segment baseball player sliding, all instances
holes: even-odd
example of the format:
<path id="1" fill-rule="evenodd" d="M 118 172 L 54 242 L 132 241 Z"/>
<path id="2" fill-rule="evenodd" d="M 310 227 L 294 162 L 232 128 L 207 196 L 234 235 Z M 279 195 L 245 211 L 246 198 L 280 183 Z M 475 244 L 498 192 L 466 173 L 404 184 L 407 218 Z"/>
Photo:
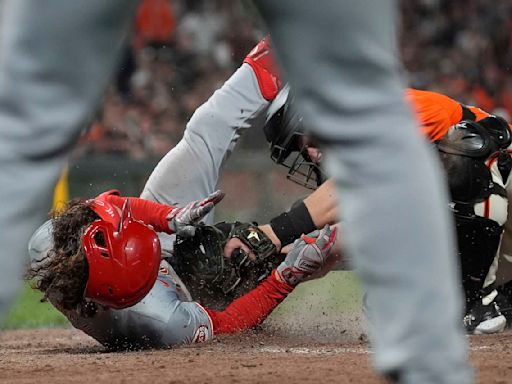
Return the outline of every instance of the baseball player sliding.
<path id="1" fill-rule="evenodd" d="M 166 204 L 176 201 L 198 200 L 214 192 L 222 169 L 243 130 L 263 128 L 271 146 L 272 159 L 290 168 L 290 178 L 312 188 L 320 187 L 290 211 L 278 216 L 260 228 L 273 242 L 277 250 L 301 235 L 338 221 L 331 180 L 324 183 L 325 177 L 318 166 L 322 156 L 305 137 L 300 115 L 293 110 L 287 89 L 281 90 L 281 83 L 272 57 L 268 39 L 264 39 L 248 56 L 243 64 L 233 75 L 191 118 L 181 142 L 163 158 L 150 177 L 141 197 Z M 188 288 L 193 299 L 217 309 L 224 309 L 232 301 L 256 286 L 259 277 L 270 272 L 256 263 L 248 269 L 256 271 L 250 276 L 244 275 L 241 283 L 239 269 L 228 279 L 223 280 L 224 286 L 217 284 L 206 289 L 197 282 L 197 275 L 205 275 L 200 267 L 186 268 L 173 257 L 174 237 L 164 231 L 159 234 L 162 246 L 162 255 L 173 264 L 187 284 L 181 284 L 182 290 Z M 480 297 L 494 297 L 494 289 L 487 289 L 481 293 L 485 276 L 492 265 L 485 287 L 491 286 L 496 270 L 494 246 L 487 249 L 485 254 L 462 258 L 464 278 L 472 305 L 468 305 L 468 315 L 473 316 L 477 310 L 475 319 L 466 316 L 468 331 L 495 332 L 503 329 L 505 320 L 493 302 L 484 304 Z M 432 140 L 440 140 L 453 125 L 474 115 L 473 119 L 481 120 L 489 116 L 477 108 L 466 107 L 444 96 L 430 92 L 408 90 L 408 96 L 416 109 L 425 134 Z M 181 241 L 188 254 L 197 257 L 197 249 L 212 242 L 202 240 L 221 235 L 218 244 L 225 244 L 225 253 L 229 257 L 235 248 L 241 248 L 249 255 L 253 250 L 236 237 L 229 241 L 231 229 L 220 225 L 220 229 L 207 231 L 205 226 L 200 228 L 199 233 L 207 233 L 194 241 Z M 475 205 L 476 211 L 483 217 L 484 205 L 488 206 L 488 219 L 497 223 L 494 227 L 503 225 L 502 212 L 504 197 L 492 190 L 486 202 L 482 201 Z M 491 178 L 497 186 L 504 186 L 503 180 L 495 160 L 491 165 Z M 276 266 L 283 259 L 274 255 L 270 266 Z M 32 249 L 41 248 L 37 235 L 32 243 Z M 215 265 L 219 265 L 219 251 L 210 244 L 209 248 L 216 251 Z M 291 164 L 286 164 L 293 152 L 298 155 Z M 191 260 L 180 251 L 182 260 L 187 259 L 187 265 L 191 265 Z M 49 237 L 48 227 L 39 232 Z M 246 261 L 237 259 L 236 263 L 248 265 Z M 42 255 L 32 252 L 36 261 Z M 330 268 L 324 266 L 324 271 L 316 272 L 321 275 Z M 167 265 L 163 270 L 175 272 Z M 324 264 L 332 264 L 332 256 Z M 194 164 L 193 171 L 185 165 Z M 211 269 L 206 275 L 212 276 Z"/>
<path id="2" fill-rule="evenodd" d="M 192 116 L 181 142 L 163 158 L 152 174 L 141 197 L 163 202 L 172 200 L 166 190 L 177 194 L 176 201 L 186 201 L 190 198 L 198 199 L 215 191 L 220 172 L 244 129 L 263 129 L 270 146 L 271 156 L 274 161 L 289 168 L 289 178 L 316 191 L 293 206 L 291 210 L 275 217 L 260 228 L 273 242 L 277 249 L 291 243 L 302 234 L 339 221 L 334 186 L 318 166 L 322 159 L 321 154 L 307 138 L 300 113 L 293 108 L 293 99 L 287 87 L 283 87 L 270 47 L 270 40 L 266 38 L 261 41 L 246 58 L 244 63 L 220 89 Z M 512 192 L 508 176 L 510 169 L 510 130 L 504 121 L 477 108 L 466 106 L 438 93 L 408 89 L 405 96 L 412 105 L 420 124 L 422 134 L 432 142 L 438 142 L 438 147 L 446 172 L 454 204 L 462 278 L 467 300 L 465 322 L 466 330 L 471 333 L 494 333 L 504 329 L 506 321 L 495 302 L 496 294 L 494 283 L 497 279 L 510 280 L 508 248 L 498 247 L 503 237 L 505 246 L 510 243 L 508 231 L 502 236 L 507 217 L 508 197 Z M 191 193 L 178 185 L 183 178 L 194 178 L 200 187 Z M 250 250 L 235 239 L 227 242 L 225 253 L 228 258 L 234 249 L 241 248 L 250 254 Z M 470 142 L 474 149 L 468 152 L 460 148 L 461 142 Z M 175 169 L 175 177 L 164 177 L 168 169 Z M 497 249 L 501 249 L 501 264 L 498 270 Z M 181 164 L 194 164 L 194 172 Z M 335 262 L 336 258 L 330 257 L 327 264 Z M 475 241 L 467 241 L 467 236 L 471 237 Z"/>
<path id="3" fill-rule="evenodd" d="M 267 138 L 271 143 L 272 158 L 283 165 L 293 151 L 301 155 L 290 166 L 290 179 L 304 174 L 303 184 L 314 187 L 321 184 L 317 190 L 290 211 L 275 218 L 260 228 L 275 244 L 271 266 L 276 266 L 282 259 L 275 255 L 275 251 L 301 235 L 335 222 L 337 217 L 331 182 L 322 183 L 325 178 L 316 164 L 322 157 L 307 140 L 300 124 L 301 118 L 291 107 L 291 99 L 285 90 L 280 92 L 281 85 L 266 38 L 249 54 L 244 63 L 233 75 L 191 118 L 181 142 L 163 158 L 150 177 L 141 197 L 164 205 L 156 210 L 161 220 L 156 224 L 144 215 L 142 220 L 160 231 L 161 252 L 167 259 L 162 264 L 161 277 L 185 300 L 194 299 L 215 309 L 226 309 L 231 302 L 256 286 L 257 279 L 254 274 L 239 284 L 240 269 L 235 271 L 235 279 L 224 276 L 223 284 L 206 287 L 196 284 L 198 274 L 203 273 L 200 267 L 186 268 L 173 256 L 175 237 L 171 234 L 179 228 L 167 229 L 164 224 L 172 201 L 189 202 L 192 198 L 198 206 L 205 206 L 189 222 L 194 223 L 208 213 L 221 195 L 215 194 L 208 200 L 201 197 L 214 193 L 221 172 L 243 129 L 255 129 L 263 126 Z M 495 236 L 507 218 L 502 215 L 507 200 L 499 188 L 505 186 L 503 166 L 498 170 L 498 160 L 488 162 L 491 172 L 484 175 L 497 186 L 482 198 L 471 197 L 475 211 L 487 224 L 484 228 L 497 228 L 492 233 L 480 232 L 481 236 L 491 235 L 492 244 L 481 237 L 479 243 L 485 243 L 484 253 L 475 254 L 474 249 L 464 248 L 467 253 L 461 255 L 463 278 L 469 301 L 466 324 L 469 331 L 494 332 L 503 329 L 505 320 L 492 301 L 484 306 L 482 297 L 495 297 L 494 289 L 480 290 L 490 286 L 496 273 L 495 254 L 500 238 Z M 444 96 L 430 92 L 409 90 L 407 95 L 415 107 L 425 135 L 433 141 L 442 140 L 449 180 L 456 182 L 455 175 L 462 173 L 470 178 L 475 177 L 469 171 L 477 166 L 461 169 L 456 168 L 460 158 L 482 165 L 481 157 L 489 158 L 489 154 L 461 157 L 461 153 L 453 153 L 454 140 L 477 135 L 481 140 L 483 150 L 489 150 L 489 141 L 494 139 L 477 127 L 469 125 L 451 129 L 461 137 L 446 136 L 451 127 L 463 120 L 485 120 L 483 126 L 500 136 L 500 121 L 476 108 L 466 107 Z M 44 285 L 40 285 L 51 302 L 64 312 L 75 326 L 86 331 L 105 345 L 119 345 L 103 335 L 110 332 L 124 344 L 138 345 L 137 332 L 121 338 L 122 331 L 108 331 L 119 327 L 102 320 L 118 310 L 98 311 L 104 315 L 89 316 L 88 308 L 104 308 L 88 303 L 80 302 L 81 312 L 66 309 Z M 228 257 L 236 246 L 250 254 L 253 250 L 238 238 L 229 242 L 231 228 L 220 227 L 210 231 L 223 240 L 218 243 L 226 245 Z M 183 234 L 180 241 L 189 254 L 198 257 L 196 250 L 208 243 L 202 240 L 191 243 Z M 147 299 L 134 307 L 143 314 L 147 307 Z M 32 251 L 35 266 L 40 267 L 41 254 Z M 131 321 L 137 323 L 132 310 L 121 309 Z M 117 207 L 122 209 L 122 198 L 110 194 L 108 200 L 117 200 Z M 268 313 L 257 315 L 258 322 L 243 322 L 250 326 L 262 321 Z M 50 227 L 46 226 L 38 232 L 48 239 Z M 463 238 L 466 234 L 464 225 L 459 225 L 459 237 Z M 503 150 L 507 146 L 506 137 L 495 149 Z M 189 342 L 196 337 L 188 334 L 186 339 L 172 342 Z M 33 251 L 38 247 L 37 235 L 31 245 Z M 136 202 L 132 207 L 133 212 L 141 212 Z M 167 276 L 172 276 L 176 284 L 170 284 Z M 310 167 L 305 171 L 298 171 L 299 167 Z M 193 173 L 186 165 L 194 164 Z M 155 288 L 166 285 L 157 281 Z M 183 307 L 200 308 L 186 303 Z M 201 328 L 205 337 L 212 335 Z M 82 275 L 79 292 L 85 281 Z M 221 263 L 218 259 L 220 253 L 217 248 L 217 265 Z M 200 227 L 199 233 L 206 231 L 206 227 Z M 462 214 L 462 224 L 468 221 Z M 180 276 L 176 275 L 174 269 L 180 270 Z M 233 330 L 245 327 L 233 326 Z M 269 273 L 258 269 L 261 274 Z"/>
<path id="4" fill-rule="evenodd" d="M 321 268 L 335 240 L 336 232 L 328 226 L 297 241 L 285 258 L 262 283 L 231 303 L 223 310 L 211 309 L 193 301 L 186 287 L 168 262 L 161 259 L 161 246 L 156 232 L 175 233 L 186 232 L 185 239 L 189 237 L 192 228 L 223 196 L 218 192 L 180 208 L 137 198 L 120 197 L 116 191 L 109 191 L 91 200 L 77 200 L 70 202 L 66 210 L 38 230 L 31 241 L 32 261 L 30 272 L 35 279 L 35 287 L 44 292 L 45 298 L 67 317 L 72 324 L 110 349 L 158 347 L 207 341 L 217 334 L 238 332 L 259 325 L 293 289 L 298 284 Z M 249 244 L 254 237 L 259 241 L 263 235 L 255 228 L 248 228 L 246 237 Z M 43 245 L 40 239 L 47 239 L 50 231 L 51 239 L 42 252 L 37 253 L 37 246 Z M 220 275 L 211 280 L 229 279 L 229 273 L 226 278 Z M 208 283 L 203 289 L 213 289 Z"/>
<path id="5" fill-rule="evenodd" d="M 197 225 L 224 196 L 215 189 L 221 169 L 238 139 L 240 130 L 264 123 L 270 97 L 278 93 L 278 82 L 264 96 L 253 67 L 245 63 L 191 118 L 181 142 L 158 164 L 148 181 L 140 198 L 122 197 L 115 191 L 107 192 L 92 200 L 72 200 L 66 209 L 37 230 L 29 244 L 31 259 L 30 275 L 35 279 L 35 287 L 44 292 L 45 298 L 64 314 L 75 327 L 82 330 L 109 348 L 154 347 L 205 341 L 218 334 L 241 331 L 261 323 L 276 306 L 302 281 L 322 269 L 335 239 L 336 230 L 325 227 L 296 242 L 287 255 L 281 255 L 265 233 L 256 227 L 242 223 L 220 223 L 215 226 Z M 232 236 L 257 260 L 249 260 L 246 253 L 239 253 L 226 260 L 223 255 L 223 248 Z"/>

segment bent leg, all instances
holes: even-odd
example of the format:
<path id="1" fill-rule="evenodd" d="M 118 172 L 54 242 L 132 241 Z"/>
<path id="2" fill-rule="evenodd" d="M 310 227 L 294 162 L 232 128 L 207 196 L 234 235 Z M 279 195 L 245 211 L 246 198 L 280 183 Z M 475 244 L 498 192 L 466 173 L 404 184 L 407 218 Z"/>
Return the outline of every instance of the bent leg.
<path id="1" fill-rule="evenodd" d="M 182 139 L 158 164 L 150 176 L 141 195 L 142 198 L 156 201 L 161 203 L 183 205 L 193 200 L 203 198 L 215 191 L 219 177 L 225 163 L 237 142 L 243 129 L 262 126 L 266 110 L 269 104 L 262 96 L 254 73 L 249 64 L 243 64 L 223 86 L 212 95 L 208 101 L 197 109 L 188 123 Z M 212 220 L 211 213 L 208 220 Z"/>

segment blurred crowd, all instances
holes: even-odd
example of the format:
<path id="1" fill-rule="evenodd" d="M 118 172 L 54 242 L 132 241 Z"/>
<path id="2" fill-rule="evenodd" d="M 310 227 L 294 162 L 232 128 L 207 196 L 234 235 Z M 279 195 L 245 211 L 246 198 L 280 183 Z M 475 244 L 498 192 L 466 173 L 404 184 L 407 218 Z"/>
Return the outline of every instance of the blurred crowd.
<path id="1" fill-rule="evenodd" d="M 402 0 L 402 22 L 401 51 L 405 66 L 408 71 L 410 85 L 417 88 L 438 91 L 467 104 L 477 106 L 489 112 L 493 112 L 509 120 L 512 114 L 512 1 L 506 0 Z"/>
<path id="2" fill-rule="evenodd" d="M 133 34 L 126 45 L 118 71 L 106 94 L 101 108 L 95 117 L 89 132 L 85 137 L 77 155 L 93 153 L 125 155 L 134 158 L 161 157 L 180 140 L 186 123 L 196 108 L 204 102 L 230 75 L 240 64 L 243 59 L 263 35 L 254 24 L 255 17 L 248 14 L 253 9 L 242 1 L 217 0 L 143 0 L 137 12 Z"/>
<path id="3" fill-rule="evenodd" d="M 134 158 L 161 157 L 180 140 L 187 121 L 195 109 L 207 99 L 240 64 L 245 56 L 264 34 L 249 1 L 217 0 L 143 0 L 137 13 L 134 31 L 126 47 L 118 73 L 106 95 L 101 109 L 96 116 L 80 152 L 118 154 Z M 417 88 L 439 91 L 468 104 L 475 105 L 509 119 L 512 115 L 512 1 L 505 0 L 402 0 L 400 49 L 407 72 L 409 85 Z"/>

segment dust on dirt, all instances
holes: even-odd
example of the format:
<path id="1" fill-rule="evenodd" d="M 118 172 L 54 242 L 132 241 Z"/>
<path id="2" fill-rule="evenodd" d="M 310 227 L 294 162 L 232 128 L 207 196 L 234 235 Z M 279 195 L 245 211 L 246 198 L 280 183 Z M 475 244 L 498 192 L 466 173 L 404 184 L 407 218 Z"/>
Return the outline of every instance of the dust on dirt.
<path id="1" fill-rule="evenodd" d="M 153 382 L 170 383 L 242 383 L 246 384 L 259 383 L 383 383 L 371 370 L 371 354 L 364 339 L 344 342 L 319 342 L 310 338 L 280 335 L 267 330 L 239 335 L 219 338 L 209 343 L 171 349 L 129 352 L 108 352 L 92 339 L 79 331 L 71 329 L 41 329 L 25 331 L 10 331 L 2 333 L 0 341 L 0 383 L 84 383 L 107 384 Z M 512 382 L 512 353 L 509 347 L 510 333 L 499 335 L 471 337 L 471 360 L 477 370 L 478 382 L 487 384 Z"/>

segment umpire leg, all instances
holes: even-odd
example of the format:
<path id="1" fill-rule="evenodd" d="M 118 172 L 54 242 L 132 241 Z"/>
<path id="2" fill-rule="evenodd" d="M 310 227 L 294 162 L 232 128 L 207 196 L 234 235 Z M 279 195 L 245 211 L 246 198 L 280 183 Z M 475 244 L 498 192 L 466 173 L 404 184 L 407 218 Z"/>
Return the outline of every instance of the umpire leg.
<path id="1" fill-rule="evenodd" d="M 466 346 L 461 325 L 461 294 L 457 288 L 456 257 L 454 253 L 453 226 L 447 211 L 447 192 L 442 188 L 439 165 L 420 138 L 409 110 L 404 104 L 402 97 L 403 90 L 396 56 L 395 19 L 396 3 L 391 0 L 327 0 L 319 3 L 306 0 L 259 0 L 259 5 L 270 28 L 274 40 L 305 117 L 310 119 L 315 134 L 325 145 L 328 169 L 337 182 L 345 223 L 347 248 L 355 257 L 356 268 L 368 295 L 369 315 L 373 324 L 370 330 L 376 369 L 403 383 L 471 383 L 471 374 L 466 362 Z"/>
<path id="2" fill-rule="evenodd" d="M 97 105 L 113 69 L 125 35 L 130 25 L 137 1 L 115 0 L 14 0 L 5 2 L 2 21 L 0 63 L 0 225 L 0 243 L 2 247 L 0 255 L 0 323 L 21 281 L 23 265 L 26 260 L 28 239 L 50 206 L 52 189 L 65 162 L 68 153 Z"/>

